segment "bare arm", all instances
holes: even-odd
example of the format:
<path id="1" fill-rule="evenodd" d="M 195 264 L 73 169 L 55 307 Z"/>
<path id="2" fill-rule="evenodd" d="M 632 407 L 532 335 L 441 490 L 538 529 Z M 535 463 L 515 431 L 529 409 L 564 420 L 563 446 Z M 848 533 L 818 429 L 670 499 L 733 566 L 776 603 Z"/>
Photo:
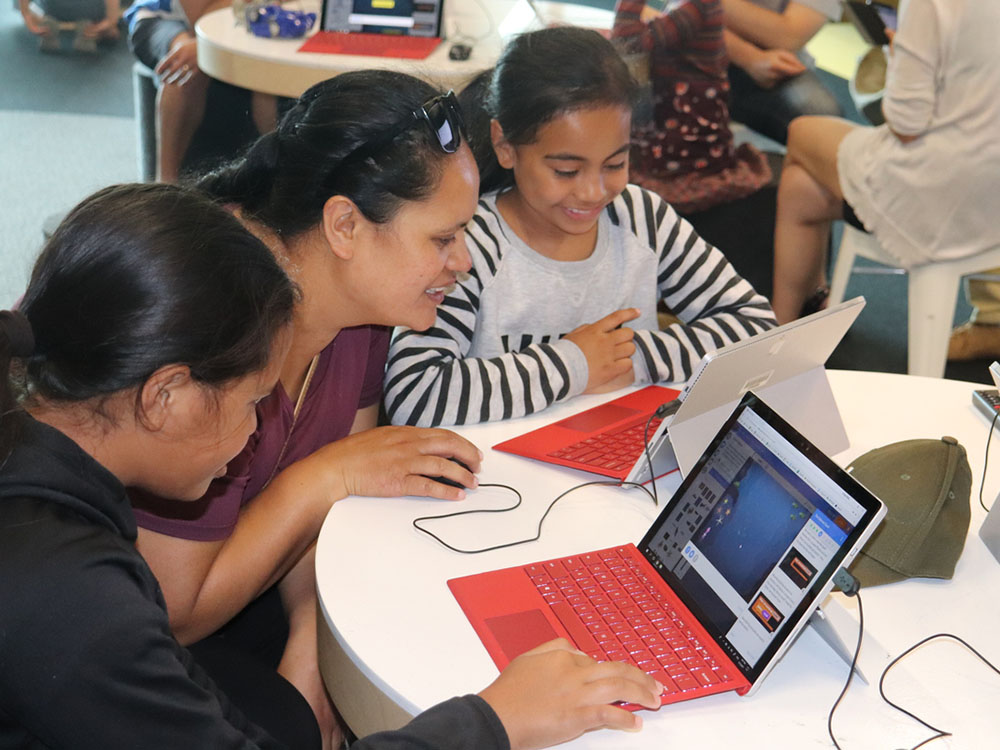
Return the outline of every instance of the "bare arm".
<path id="1" fill-rule="evenodd" d="M 826 16 L 813 9 L 792 1 L 781 14 L 756 5 L 745 0 L 723 0 L 727 28 L 734 32 L 744 39 L 764 49 L 783 49 L 796 52 L 803 47 L 827 21 Z"/>
<path id="2" fill-rule="evenodd" d="M 30 0 L 19 0 L 19 8 L 26 27 L 30 33 L 37 35 L 44 35 L 48 33 L 48 28 L 39 22 L 40 20 L 30 9 L 29 4 Z"/>
<path id="3" fill-rule="evenodd" d="M 389 496 L 418 495 L 451 500 L 464 498 L 464 491 L 429 479 L 433 476 L 447 476 L 472 488 L 476 483 L 473 475 L 449 459 L 452 455 L 477 472 L 482 456 L 474 445 L 450 431 L 399 427 L 369 429 L 376 421 L 377 405 L 357 411 L 350 436 L 327 445 L 283 470 L 242 511 L 230 537 L 217 541 L 198 541 L 182 539 L 140 528 L 137 546 L 161 584 L 174 633 L 182 643 L 190 643 L 211 634 L 295 566 L 315 540 L 331 504 L 349 495 Z"/>
<path id="4" fill-rule="evenodd" d="M 762 88 L 770 88 L 783 80 L 804 72 L 805 67 L 794 53 L 781 49 L 764 50 L 727 29 L 724 29 L 724 38 L 730 58 L 733 64 L 742 69 Z"/>
<path id="5" fill-rule="evenodd" d="M 326 513 L 334 500 L 347 496 L 346 489 L 325 488 L 311 479 L 308 461 L 301 461 L 285 470 L 244 509 L 232 534 L 224 540 L 206 542 L 182 539 L 140 528 L 137 546 L 161 584 L 173 631 L 183 645 L 196 641 L 215 631 L 295 565 L 315 539 Z"/>

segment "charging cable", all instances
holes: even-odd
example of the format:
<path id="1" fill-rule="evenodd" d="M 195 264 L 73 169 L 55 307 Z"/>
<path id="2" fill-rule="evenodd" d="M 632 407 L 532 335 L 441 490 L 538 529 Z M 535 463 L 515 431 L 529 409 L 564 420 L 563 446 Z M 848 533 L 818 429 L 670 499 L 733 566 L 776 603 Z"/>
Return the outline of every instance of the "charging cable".
<path id="1" fill-rule="evenodd" d="M 988 464 L 989 448 L 994 429 L 996 425 L 998 417 L 1000 417 L 1000 409 L 995 414 L 990 425 L 986 444 L 983 469 L 979 491 L 979 502 L 981 506 L 987 513 L 991 510 L 986 506 L 983 498 L 983 494 Z"/>
<path id="2" fill-rule="evenodd" d="M 858 637 L 847 679 L 841 691 L 829 712 L 827 724 L 828 734 L 835 748 L 842 750 L 835 737 L 832 725 L 834 713 L 848 690 L 855 672 L 861 647 L 864 629 L 864 622 L 862 601 L 859 593 L 860 585 L 857 579 L 844 568 L 840 568 L 834 575 L 833 580 L 836 587 L 847 596 L 856 598 L 858 603 L 859 625 Z"/>

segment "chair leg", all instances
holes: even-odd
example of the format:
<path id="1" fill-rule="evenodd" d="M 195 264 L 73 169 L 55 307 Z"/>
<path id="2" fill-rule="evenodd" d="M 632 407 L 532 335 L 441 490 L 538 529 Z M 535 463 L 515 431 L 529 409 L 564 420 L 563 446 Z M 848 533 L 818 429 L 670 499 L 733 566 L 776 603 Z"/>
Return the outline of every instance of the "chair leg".
<path id="1" fill-rule="evenodd" d="M 828 305 L 833 306 L 843 301 L 846 289 L 856 257 L 856 246 L 852 234 L 855 230 L 845 223 L 830 286 L 830 293 L 828 299 Z"/>
<path id="2" fill-rule="evenodd" d="M 908 374 L 932 377 L 943 377 L 945 368 L 949 338 L 955 313 L 955 308 L 960 279 L 937 264 L 932 263 L 910 269 L 908 291 Z"/>

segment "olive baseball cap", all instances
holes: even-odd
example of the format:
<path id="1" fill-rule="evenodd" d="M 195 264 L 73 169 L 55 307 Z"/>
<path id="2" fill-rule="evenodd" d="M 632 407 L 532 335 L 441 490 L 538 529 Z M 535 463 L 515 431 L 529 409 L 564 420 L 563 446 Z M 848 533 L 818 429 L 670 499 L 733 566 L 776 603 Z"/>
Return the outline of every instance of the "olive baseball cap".
<path id="1" fill-rule="evenodd" d="M 887 505 L 887 516 L 859 554 L 850 571 L 864 587 L 886 584 L 912 577 L 924 577 L 950 579 L 964 547 L 970 520 L 971 471 L 964 448 L 955 438 L 946 436 L 939 439 L 912 439 L 891 444 L 869 451 L 856 459 L 846 470 Z"/>

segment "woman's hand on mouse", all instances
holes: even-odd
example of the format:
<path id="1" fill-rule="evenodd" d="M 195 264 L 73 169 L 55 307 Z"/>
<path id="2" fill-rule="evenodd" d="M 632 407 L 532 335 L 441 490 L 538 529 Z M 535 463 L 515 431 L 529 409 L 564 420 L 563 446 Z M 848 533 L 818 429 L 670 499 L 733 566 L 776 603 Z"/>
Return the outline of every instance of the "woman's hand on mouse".
<path id="1" fill-rule="evenodd" d="M 616 311 L 593 323 L 580 326 L 564 337 L 580 348 L 587 360 L 588 366 L 588 382 L 584 393 L 601 393 L 631 384 L 634 380 L 631 357 L 635 350 L 633 330 L 623 324 L 639 317 L 640 313 L 635 307 Z"/>
<path id="2" fill-rule="evenodd" d="M 390 497 L 408 495 L 426 496 L 456 501 L 465 497 L 464 489 L 445 485 L 430 478 L 437 476 L 450 478 L 469 488 L 477 487 L 478 481 L 474 475 L 481 467 L 482 454 L 475 445 L 450 430 L 404 426 L 384 426 L 355 433 L 324 447 L 305 459 L 331 487 L 331 494 L 336 497 L 355 495 Z"/>
<path id="3" fill-rule="evenodd" d="M 620 662 L 597 662 L 577 650 L 565 639 L 558 639 L 541 645 L 519 656 L 508 665 L 497 680 L 479 694 L 495 711 L 506 729 L 512 750 L 527 750 L 545 747 L 567 741 L 594 729 L 605 728 L 638 731 L 642 725 L 641 716 L 611 704 L 620 701 L 638 704 L 651 709 L 659 708 L 662 688 L 654 679 L 633 666 Z"/>

